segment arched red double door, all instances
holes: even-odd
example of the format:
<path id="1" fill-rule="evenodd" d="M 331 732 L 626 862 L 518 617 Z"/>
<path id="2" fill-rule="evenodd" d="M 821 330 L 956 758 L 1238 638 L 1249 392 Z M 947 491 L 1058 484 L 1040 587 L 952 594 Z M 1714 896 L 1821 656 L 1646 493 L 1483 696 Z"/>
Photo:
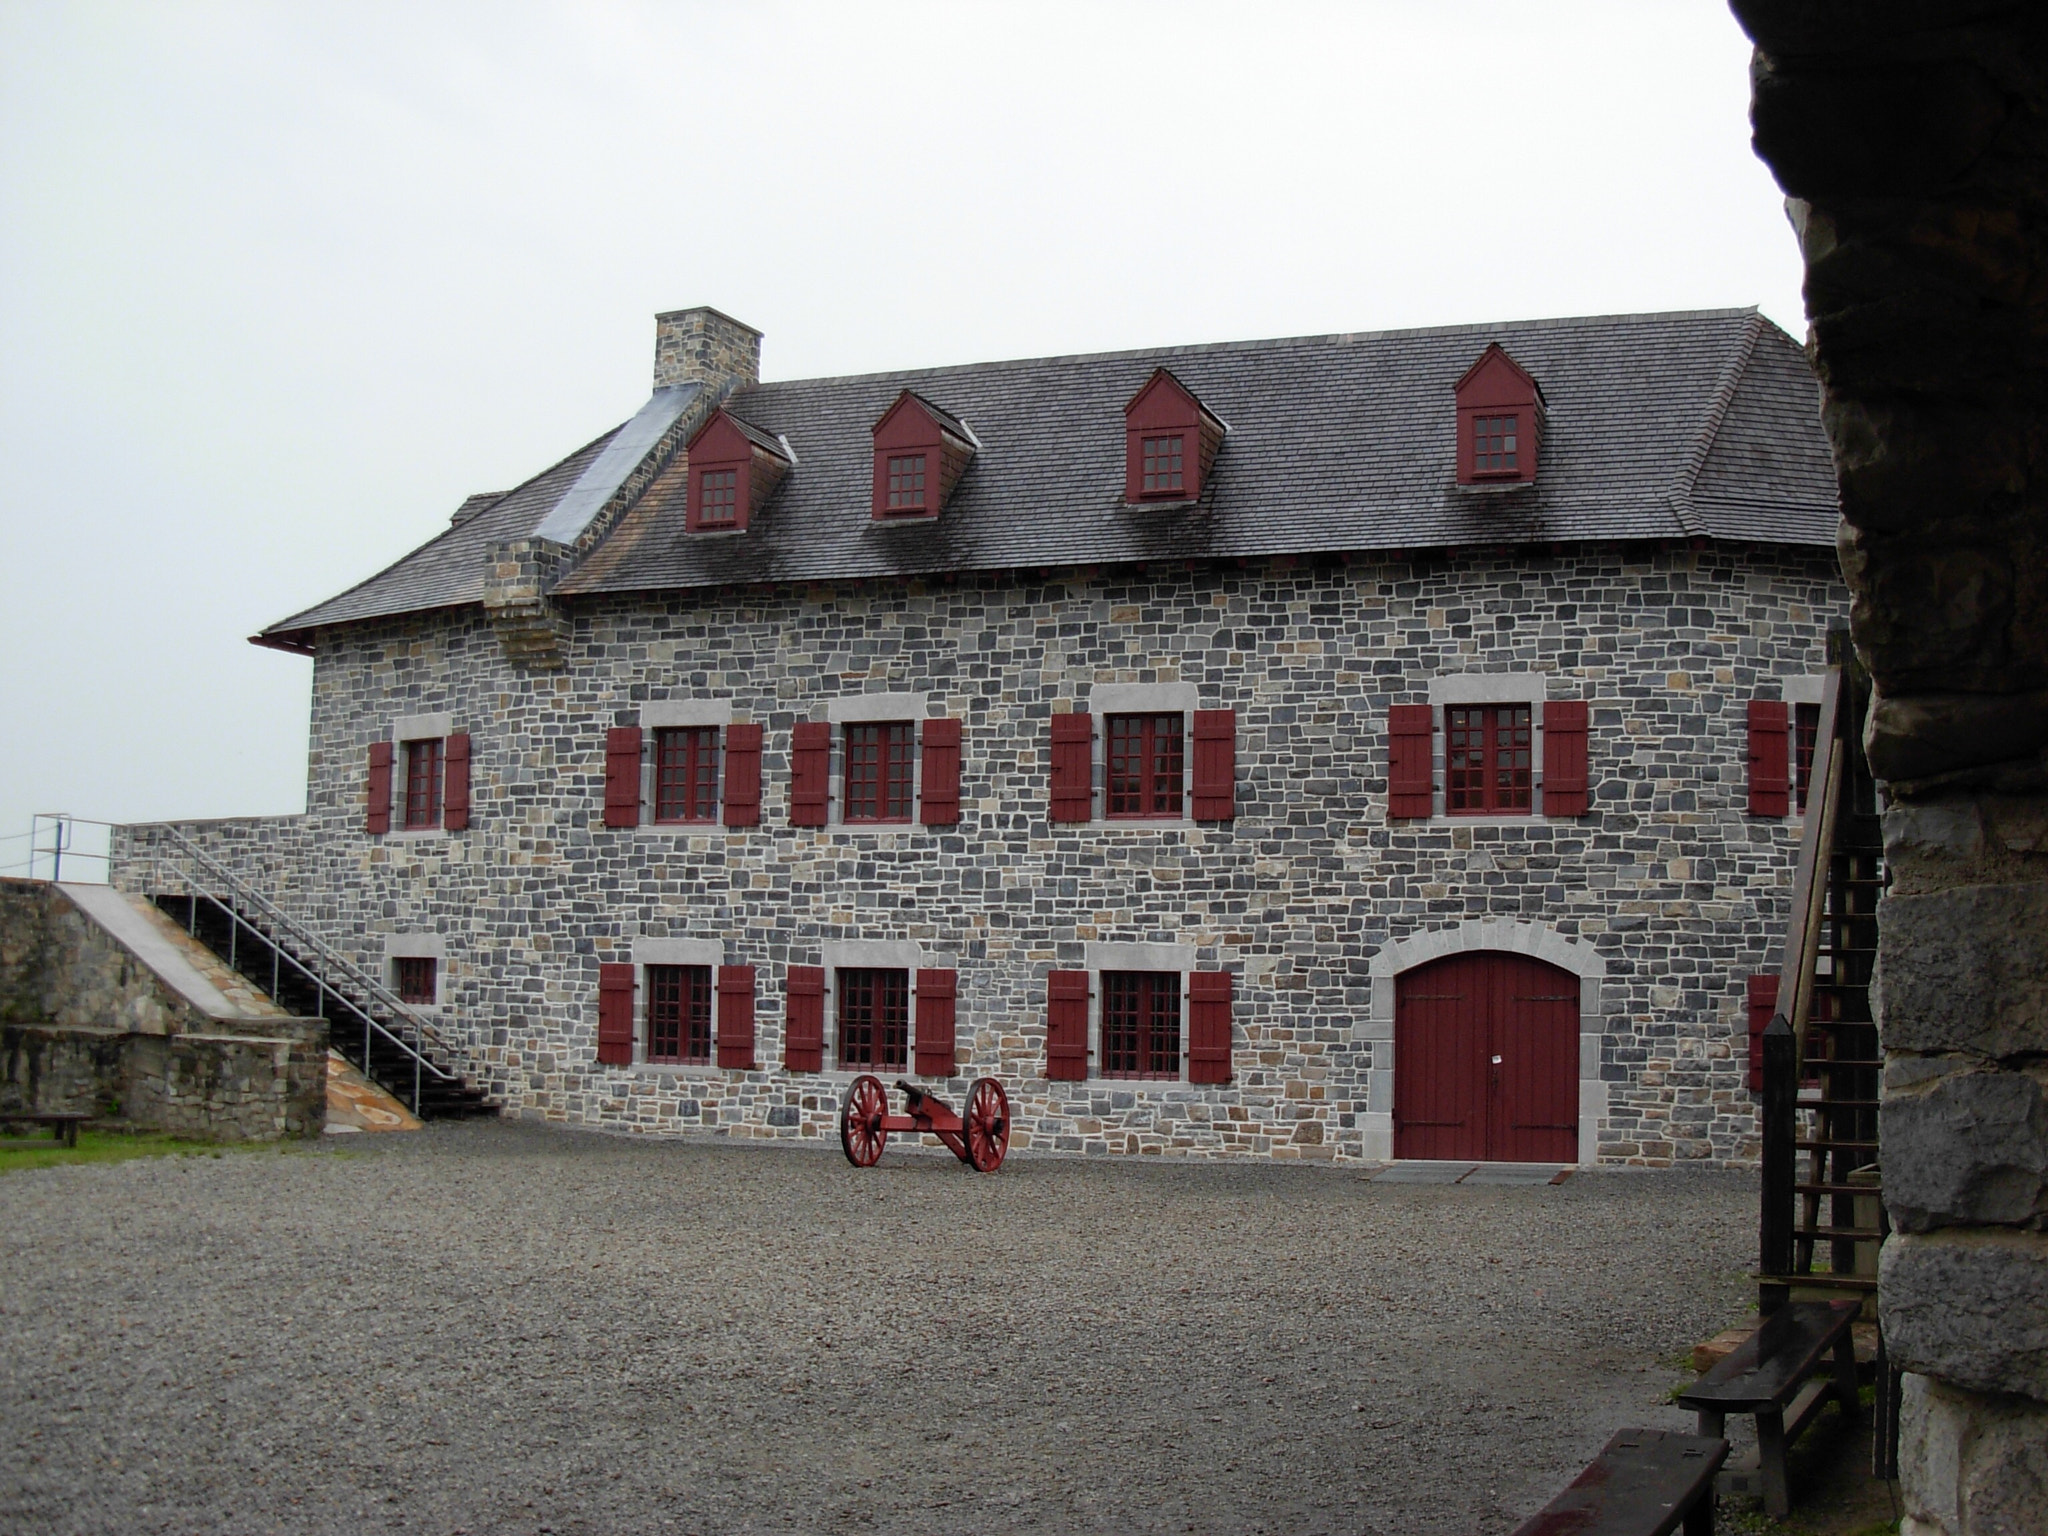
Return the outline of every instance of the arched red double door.
<path id="1" fill-rule="evenodd" d="M 1566 971 L 1523 955 L 1476 950 L 1423 965 L 1396 977 L 1394 1151 L 1396 1158 L 1552 1162 L 1578 1161 L 1580 978 Z"/>

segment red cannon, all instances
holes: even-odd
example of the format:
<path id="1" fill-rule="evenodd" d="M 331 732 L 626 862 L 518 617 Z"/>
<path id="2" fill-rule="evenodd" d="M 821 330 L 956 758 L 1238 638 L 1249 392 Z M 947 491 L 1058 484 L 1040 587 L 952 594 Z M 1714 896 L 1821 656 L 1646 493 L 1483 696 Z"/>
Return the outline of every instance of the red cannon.
<path id="1" fill-rule="evenodd" d="M 906 1114 L 889 1114 L 884 1084 L 869 1074 L 854 1079 L 843 1102 L 840 1127 L 843 1150 L 855 1167 L 870 1167 L 880 1158 L 889 1132 L 933 1134 L 973 1169 L 989 1174 L 999 1169 L 1007 1149 L 1010 1124 L 1006 1093 L 998 1080 L 984 1077 L 975 1081 L 969 1089 L 964 1117 L 938 1096 L 902 1079 L 896 1085 L 906 1098 Z"/>

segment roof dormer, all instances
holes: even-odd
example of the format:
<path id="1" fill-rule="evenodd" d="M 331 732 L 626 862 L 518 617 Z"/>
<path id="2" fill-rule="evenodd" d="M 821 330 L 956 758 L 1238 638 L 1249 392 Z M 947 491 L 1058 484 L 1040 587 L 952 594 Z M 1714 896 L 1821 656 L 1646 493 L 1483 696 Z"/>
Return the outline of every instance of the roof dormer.
<path id="1" fill-rule="evenodd" d="M 1131 504 L 1192 501 L 1199 497 L 1228 427 L 1167 369 L 1160 367 L 1126 405 L 1126 501 Z"/>
<path id="2" fill-rule="evenodd" d="M 1454 386 L 1457 414 L 1457 482 L 1463 484 L 1534 482 L 1538 456 L 1545 416 L 1545 402 L 1537 381 L 1497 344 L 1490 344 Z"/>
<path id="3" fill-rule="evenodd" d="M 906 388 L 873 427 L 874 467 L 872 517 L 883 520 L 936 516 L 943 508 L 980 444 L 967 424 Z"/>
<path id="4" fill-rule="evenodd" d="M 687 490 L 686 529 L 690 532 L 744 531 L 794 462 L 787 443 L 721 408 L 713 413 L 690 439 L 687 448 Z"/>

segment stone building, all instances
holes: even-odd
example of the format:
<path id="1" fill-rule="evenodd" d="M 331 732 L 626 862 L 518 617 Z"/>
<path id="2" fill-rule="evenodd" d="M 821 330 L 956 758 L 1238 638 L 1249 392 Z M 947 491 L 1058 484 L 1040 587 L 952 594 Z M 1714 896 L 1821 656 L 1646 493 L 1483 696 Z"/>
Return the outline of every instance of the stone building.
<path id="1" fill-rule="evenodd" d="M 507 493 L 470 497 L 440 534 L 371 579 L 255 638 L 314 661 L 307 813 L 177 829 L 434 1014 L 463 1071 L 513 1112 L 636 1131 L 828 1137 L 853 1074 L 1001 1077 L 1020 1146 L 1193 1156 L 1661 1161 L 1753 1156 L 1745 978 L 1775 964 L 1800 831 L 1801 735 L 1847 595 L 1835 562 L 1836 489 L 1802 352 L 1753 310 L 1644 315 L 1218 345 L 760 384 L 758 333 L 711 309 L 658 316 L 654 394 L 634 418 Z M 116 882 L 147 889 L 164 848 L 161 828 L 118 836 Z"/>

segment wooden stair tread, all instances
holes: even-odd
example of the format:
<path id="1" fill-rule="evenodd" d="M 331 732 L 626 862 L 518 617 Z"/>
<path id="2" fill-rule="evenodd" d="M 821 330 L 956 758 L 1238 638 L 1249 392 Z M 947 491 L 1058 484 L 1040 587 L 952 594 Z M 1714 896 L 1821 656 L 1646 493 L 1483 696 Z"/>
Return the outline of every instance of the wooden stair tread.
<path id="1" fill-rule="evenodd" d="M 1755 1277 L 1761 1285 L 1795 1288 L 1836 1289 L 1875 1292 L 1877 1288 L 1876 1277 L 1820 1271 L 1816 1272 L 1798 1272 L 1783 1275 L 1759 1274 Z"/>

